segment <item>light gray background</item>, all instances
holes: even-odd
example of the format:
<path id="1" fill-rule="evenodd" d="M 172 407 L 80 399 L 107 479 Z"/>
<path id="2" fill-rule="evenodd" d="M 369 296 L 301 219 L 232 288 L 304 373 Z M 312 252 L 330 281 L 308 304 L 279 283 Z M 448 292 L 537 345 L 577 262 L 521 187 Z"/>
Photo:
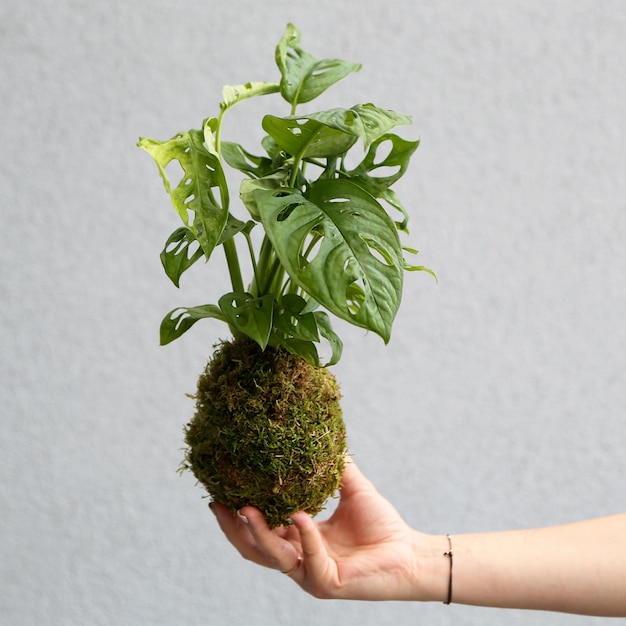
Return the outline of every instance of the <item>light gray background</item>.
<path id="1" fill-rule="evenodd" d="M 439 605 L 320 602 L 306 596 L 286 578 L 243 561 L 225 541 L 190 475 L 177 476 L 183 423 L 190 417 L 195 379 L 224 328 L 213 322 L 199 323 L 185 338 L 163 349 L 157 345 L 158 323 L 171 307 L 213 301 L 221 285 L 220 264 L 195 271 L 178 293 L 163 274 L 157 256 L 177 222 L 150 158 L 134 146 L 139 135 L 165 139 L 215 113 L 223 84 L 277 78 L 272 54 L 288 20 L 301 26 L 305 48 L 319 56 L 335 56 L 363 63 L 364 69 L 327 93 L 320 106 L 345 106 L 369 101 L 410 114 L 422 143 L 400 192 L 412 215 L 412 234 L 423 263 L 437 269 L 439 284 L 424 274 L 410 275 L 390 346 L 338 323 L 346 344 L 344 360 L 334 369 L 342 384 L 352 452 L 364 470 L 416 528 L 443 533 L 540 526 L 624 511 L 626 369 L 624 364 L 626 299 L 626 128 L 626 5 L 620 0 L 514 1 L 246 0 L 103 2 L 4 0 L 0 9 L 0 198 L 0 390 L 2 421 L 0 440 L 0 623 L 23 626 L 59 625 L 354 624 L 593 624 L 602 619 Z M 286 114 L 278 99 L 242 106 L 230 119 L 230 138 L 261 137 L 259 119 L 267 104 Z"/>

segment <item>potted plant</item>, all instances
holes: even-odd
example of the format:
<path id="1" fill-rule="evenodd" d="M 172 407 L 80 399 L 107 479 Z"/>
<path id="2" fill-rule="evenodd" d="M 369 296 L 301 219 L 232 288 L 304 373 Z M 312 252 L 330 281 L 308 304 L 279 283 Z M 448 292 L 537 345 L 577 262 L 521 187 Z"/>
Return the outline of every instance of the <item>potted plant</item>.
<path id="1" fill-rule="evenodd" d="M 140 138 L 138 145 L 154 157 L 166 190 L 183 224 L 168 237 L 160 259 L 167 275 L 178 288 L 181 276 L 201 259 L 209 261 L 218 247 L 224 251 L 233 290 L 209 304 L 176 308 L 165 316 L 160 327 L 160 342 L 164 345 L 178 338 L 199 320 L 209 318 L 227 323 L 231 337 L 217 345 L 197 384 L 195 414 L 185 429 L 186 452 L 182 467 L 191 470 L 212 497 L 235 510 L 248 503 L 260 507 L 272 527 L 282 524 L 295 509 L 317 514 L 340 484 L 347 447 L 338 383 L 328 368 L 341 358 L 342 341 L 332 327 L 330 314 L 375 333 L 388 343 L 401 298 L 404 272 L 428 269 L 408 263 L 404 255 L 417 252 L 402 245 L 400 236 L 407 232 L 408 215 L 392 186 L 405 172 L 419 141 L 408 141 L 390 131 L 411 122 L 408 116 L 367 104 L 303 114 L 297 110 L 361 66 L 337 59 L 319 60 L 302 49 L 300 31 L 290 23 L 274 52 L 281 79 L 277 82 L 256 82 L 224 87 L 218 116 L 205 119 L 201 128 L 179 133 L 167 141 Z M 222 137 L 227 112 L 246 99 L 278 93 L 289 106 L 286 117 L 268 113 L 262 119 L 261 156 Z M 235 214 L 225 171 L 227 166 L 244 176 L 239 188 L 241 217 Z M 171 181 L 166 170 L 173 160 L 183 168 L 180 180 Z M 359 150 L 358 165 L 349 168 L 347 156 Z M 241 261 L 245 254 L 251 275 L 244 281 Z M 321 361 L 322 344 L 330 356 Z"/>

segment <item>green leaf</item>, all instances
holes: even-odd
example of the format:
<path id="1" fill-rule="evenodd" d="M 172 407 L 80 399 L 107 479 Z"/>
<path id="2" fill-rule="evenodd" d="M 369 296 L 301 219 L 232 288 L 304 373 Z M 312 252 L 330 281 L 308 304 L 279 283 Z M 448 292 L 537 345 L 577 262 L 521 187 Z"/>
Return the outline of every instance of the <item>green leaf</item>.
<path id="1" fill-rule="evenodd" d="M 419 141 L 408 141 L 394 134 L 385 134 L 373 142 L 364 158 L 356 168 L 345 174 L 349 179 L 365 189 L 376 197 L 380 197 L 383 192 L 387 190 L 405 173 L 411 157 L 419 145 Z M 387 155 L 382 158 L 378 157 L 379 152 Z"/>
<path id="2" fill-rule="evenodd" d="M 365 301 L 365 291 L 361 285 L 356 282 L 352 282 L 348 287 L 346 293 L 346 298 L 348 305 L 349 309 L 354 312 L 359 310 Z"/>
<path id="3" fill-rule="evenodd" d="M 319 357 L 317 349 L 314 342 L 288 337 L 287 338 L 275 337 L 273 340 L 274 347 L 282 347 L 292 354 L 298 355 L 313 365 L 317 367 L 319 366 Z"/>
<path id="4" fill-rule="evenodd" d="M 280 91 L 284 99 L 295 107 L 298 103 L 305 103 L 314 99 L 333 85 L 351 73 L 359 70 L 361 65 L 337 59 L 318 60 L 310 54 L 304 51 L 300 45 L 301 34 L 298 28 L 292 24 L 288 24 L 287 28 L 276 49 L 276 62 L 281 73 Z"/>
<path id="5" fill-rule="evenodd" d="M 154 158 L 166 189 L 185 226 L 195 235 L 207 259 L 208 259 L 218 242 L 228 218 L 228 189 L 223 170 L 218 157 L 207 150 L 203 142 L 205 133 L 196 129 L 184 133 L 180 133 L 167 141 L 140 138 L 138 145 L 145 150 Z M 173 161 L 178 161 L 184 173 L 173 190 L 165 168 Z M 219 193 L 219 201 L 213 191 L 216 187 Z"/>
<path id="6" fill-rule="evenodd" d="M 266 347 L 269 339 L 273 323 L 274 295 L 270 294 L 257 298 L 248 293 L 239 293 L 233 292 L 224 295 L 219 299 L 218 304 L 221 311 L 229 324 L 237 331 L 244 334 L 257 342 L 262 349 Z"/>
<path id="7" fill-rule="evenodd" d="M 334 128 L 320 122 L 299 117 L 292 117 L 282 118 L 268 115 L 263 118 L 262 124 L 265 131 L 275 140 L 279 147 L 289 154 L 304 158 L 324 157 L 337 156 L 345 153 L 357 140 L 356 136 L 341 129 Z"/>
<path id="8" fill-rule="evenodd" d="M 317 121 L 328 126 L 360 138 L 363 142 L 366 149 L 374 142 L 394 128 L 400 126 L 412 124 L 411 117 L 389 110 L 380 108 L 369 103 L 354 106 L 348 109 L 338 108 L 301 116 L 297 118 Z"/>
<path id="9" fill-rule="evenodd" d="M 284 158 L 285 156 L 276 142 L 271 136 L 266 136 L 261 140 L 261 144 L 272 161 L 272 163 L 278 166 L 284 162 Z"/>
<path id="10" fill-rule="evenodd" d="M 166 274 L 172 281 L 176 287 L 179 287 L 180 276 L 199 259 L 203 256 L 203 250 L 198 244 L 196 236 L 186 227 L 180 227 L 170 235 L 160 256 L 162 264 Z M 193 250 L 194 244 L 197 244 L 197 249 Z"/>
<path id="11" fill-rule="evenodd" d="M 216 138 L 215 136 L 220 126 L 220 119 L 211 116 L 203 121 L 202 129 L 204 144 L 204 146 L 208 151 L 219 159 L 220 157 L 216 144 Z"/>
<path id="12" fill-rule="evenodd" d="M 338 335 L 333 330 L 329 316 L 324 311 L 318 311 L 314 313 L 320 333 L 328 342 L 331 348 L 331 356 L 328 362 L 324 364 L 325 367 L 329 367 L 337 363 L 341 357 L 343 349 L 343 343 Z"/>
<path id="13" fill-rule="evenodd" d="M 183 334 L 200 319 L 211 318 L 217 319 L 225 322 L 226 320 L 220 309 L 217 306 L 208 304 L 189 308 L 185 307 L 179 307 L 169 312 L 161 322 L 160 331 L 160 344 L 165 345 L 173 341 L 178 338 Z"/>
<path id="14" fill-rule="evenodd" d="M 343 347 L 342 341 L 332 328 L 329 316 L 324 311 L 319 311 L 314 313 L 308 313 L 305 315 L 313 315 L 317 338 L 310 340 L 298 336 L 274 337 L 273 343 L 283 347 L 291 353 L 299 355 L 315 366 L 320 366 L 319 352 L 316 345 L 320 340 L 318 333 L 328 342 L 331 350 L 330 360 L 322 365 L 326 368 L 337 363 L 341 358 Z M 300 296 L 294 296 L 300 300 L 300 304 L 297 307 L 298 310 L 304 301 Z M 306 305 L 301 312 L 307 309 Z"/>
<path id="15" fill-rule="evenodd" d="M 380 204 L 368 193 L 356 185 L 344 179 L 318 181 L 312 185 L 307 198 L 298 190 L 259 191 L 257 201 L 263 208 L 261 219 L 278 257 L 293 281 L 330 312 L 354 324 L 376 332 L 387 342 L 390 337 L 392 324 L 400 303 L 403 278 L 403 264 L 402 251 L 395 225 Z M 309 248 L 309 242 L 319 236 L 323 234 L 307 258 L 304 252 Z M 351 295 L 356 289 L 363 292 L 363 298 L 354 300 Z"/>
<path id="16" fill-rule="evenodd" d="M 427 267 L 423 266 L 419 266 L 411 265 L 407 263 L 405 266 L 405 271 L 424 271 L 434 277 L 437 283 L 439 282 L 436 273 L 431 269 Z"/>
<path id="17" fill-rule="evenodd" d="M 240 199 L 249 212 L 252 217 L 256 222 L 260 221 L 260 212 L 261 208 L 257 204 L 255 192 L 259 190 L 274 190 L 282 187 L 286 183 L 289 173 L 287 170 L 280 170 L 274 174 L 258 179 L 244 179 L 240 185 Z"/>
<path id="18" fill-rule="evenodd" d="M 166 274 L 172 281 L 177 288 L 179 284 L 181 275 L 203 256 L 203 250 L 199 245 L 196 237 L 192 231 L 183 226 L 175 230 L 168 239 L 160 256 L 162 264 Z M 251 222 L 247 223 L 240 220 L 229 214 L 227 222 L 218 242 L 218 246 L 228 239 L 250 227 Z M 193 244 L 198 244 L 196 249 Z"/>
<path id="19" fill-rule="evenodd" d="M 228 165 L 253 178 L 260 178 L 268 175 L 274 170 L 271 159 L 264 157 L 260 157 L 253 155 L 245 150 L 241 145 L 231 142 L 221 142 L 221 149 L 222 156 Z"/>
<path id="20" fill-rule="evenodd" d="M 331 157 L 345 154 L 358 139 L 362 140 L 367 149 L 388 140 L 392 142 L 394 155 L 388 155 L 392 160 L 386 167 L 400 167 L 402 176 L 405 170 L 408 160 L 418 145 L 414 142 L 409 142 L 393 135 L 387 135 L 388 131 L 397 126 L 411 123 L 411 118 L 370 104 L 354 106 L 349 109 L 334 109 L 322 112 L 299 116 L 278 117 L 270 115 L 264 116 L 262 124 L 264 129 L 284 152 L 302 158 Z M 356 175 L 368 180 L 366 176 L 372 169 L 376 155 L 376 148 L 368 153 L 363 163 L 363 167 Z M 383 167 L 380 162 L 376 167 Z M 374 180 L 368 182 L 374 185 Z"/>
<path id="21" fill-rule="evenodd" d="M 418 271 L 424 271 L 428 273 L 434 277 L 436 282 L 439 283 L 438 278 L 435 272 L 431 269 L 424 266 L 419 266 L 410 264 L 405 258 L 404 263 L 404 270 L 409 272 Z M 418 250 L 405 246 L 403 246 L 403 250 L 408 253 L 413 255 L 417 255 L 419 253 Z"/>
<path id="22" fill-rule="evenodd" d="M 315 314 L 311 312 L 307 313 L 302 313 L 307 303 L 303 298 L 295 294 L 286 294 L 281 299 L 278 310 L 275 314 L 274 323 L 275 328 L 285 334 L 285 337 L 307 341 L 319 342 L 319 334 Z"/>
<path id="23" fill-rule="evenodd" d="M 235 217 L 231 214 L 229 214 L 226 224 L 218 242 L 218 245 L 222 245 L 226 241 L 244 230 L 249 229 L 253 226 L 253 222 L 244 222 Z"/>
<path id="24" fill-rule="evenodd" d="M 401 213 L 402 219 L 401 221 L 396 221 L 395 223 L 398 230 L 408 233 L 408 227 L 409 215 L 400 199 L 392 189 L 387 189 L 380 194 L 379 198 Z"/>
<path id="25" fill-rule="evenodd" d="M 276 93 L 280 91 L 280 86 L 278 83 L 262 82 L 248 82 L 248 83 L 236 85 L 224 85 L 222 93 L 223 100 L 221 104 L 221 109 L 227 109 L 244 100 L 252 97 Z"/>

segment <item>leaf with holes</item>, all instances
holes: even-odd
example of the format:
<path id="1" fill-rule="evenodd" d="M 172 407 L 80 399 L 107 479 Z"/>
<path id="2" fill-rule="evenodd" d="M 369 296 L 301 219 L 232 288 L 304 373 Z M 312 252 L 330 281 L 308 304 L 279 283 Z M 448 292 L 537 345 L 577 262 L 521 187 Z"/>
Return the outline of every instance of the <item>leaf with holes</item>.
<path id="1" fill-rule="evenodd" d="M 176 287 L 179 287 L 180 276 L 199 259 L 203 256 L 203 250 L 199 245 L 196 237 L 187 227 L 180 227 L 172 233 L 168 239 L 160 256 L 162 264 L 166 274 L 172 281 Z"/>
<path id="2" fill-rule="evenodd" d="M 276 336 L 275 341 L 276 346 L 281 346 L 291 353 L 300 355 L 315 366 L 329 367 L 335 364 L 340 360 L 343 349 L 343 343 L 333 329 L 328 315 L 322 311 L 317 311 L 311 314 L 314 316 L 316 328 L 321 336 L 327 341 L 330 348 L 330 355 L 327 361 L 323 363 L 320 362 L 320 355 L 316 344 L 320 342 L 319 336 L 316 340 L 308 340 L 286 334 L 281 336 Z"/>
<path id="3" fill-rule="evenodd" d="M 226 320 L 219 307 L 210 304 L 193 307 L 179 307 L 169 312 L 161 322 L 160 331 L 160 344 L 165 345 L 173 341 L 181 336 L 199 320 L 209 318 L 213 318 L 225 322 Z"/>
<path id="4" fill-rule="evenodd" d="M 249 212 L 252 217 L 256 222 L 260 221 L 260 211 L 263 209 L 257 204 L 255 193 L 259 189 L 272 190 L 278 189 L 285 186 L 287 177 L 289 173 L 283 169 L 273 174 L 259 179 L 243 179 L 240 185 L 240 199 Z"/>
<path id="5" fill-rule="evenodd" d="M 273 318 L 274 296 L 270 294 L 257 298 L 248 293 L 233 293 L 226 294 L 219 299 L 218 304 L 227 322 L 237 331 L 242 333 L 256 341 L 262 349 L 266 347 L 272 330 Z"/>
<path id="6" fill-rule="evenodd" d="M 203 250 L 199 245 L 197 237 L 190 229 L 183 226 L 175 230 L 168 239 L 160 256 L 165 273 L 171 279 L 175 286 L 179 288 L 180 278 L 184 272 L 203 256 Z M 253 222 L 246 223 L 229 214 L 227 222 L 218 241 L 218 245 L 246 229 L 251 229 Z"/>
<path id="7" fill-rule="evenodd" d="M 287 337 L 304 341 L 319 342 L 319 335 L 316 317 L 313 312 L 304 312 L 307 303 L 303 298 L 295 294 L 287 294 L 281 298 L 279 307 L 275 315 L 274 325 L 279 330 Z"/>
<path id="8" fill-rule="evenodd" d="M 294 281 L 313 298 L 329 311 L 341 318 L 379 334 L 387 343 L 390 339 L 391 327 L 399 305 L 403 279 L 402 251 L 395 225 L 381 206 L 369 193 L 345 179 L 317 180 L 306 197 L 299 190 L 259 191 L 258 203 L 265 205 L 261 220 L 283 266 Z M 351 293 L 363 293 L 362 297 L 352 298 Z"/>
<path id="9" fill-rule="evenodd" d="M 302 49 L 300 45 L 301 34 L 298 28 L 292 24 L 288 24 L 287 29 L 276 48 L 276 62 L 281 73 L 280 91 L 285 100 L 294 105 L 311 101 L 335 84 L 351 73 L 359 70 L 361 65 L 337 59 L 331 59 L 319 60 Z"/>
<path id="10" fill-rule="evenodd" d="M 330 324 L 330 314 L 376 333 L 387 342 L 401 300 L 404 271 L 431 271 L 404 258 L 413 251 L 400 245 L 400 236 L 408 232 L 409 215 L 393 187 L 404 174 L 419 142 L 401 138 L 394 129 L 412 123 L 411 117 L 369 103 L 325 110 L 299 108 L 362 66 L 333 58 L 317 58 L 302 48 L 300 30 L 290 23 L 274 50 L 278 73 L 272 82 L 251 82 L 225 85 L 217 114 L 203 118 L 201 129 L 179 133 L 166 142 L 140 138 L 139 145 L 155 159 L 166 190 L 184 225 L 169 236 L 160 258 L 168 278 L 178 287 L 183 273 L 196 264 L 203 254 L 208 261 L 216 246 L 223 246 L 231 293 L 219 298 L 219 305 L 176 309 L 162 323 L 162 338 L 169 342 L 205 316 L 223 320 L 237 339 L 247 336 L 264 348 L 282 347 L 318 365 L 327 356 L 317 350 L 324 344 L 330 344 L 330 365 L 338 362 L 343 346 Z M 262 95 L 265 102 L 282 104 L 282 108 L 261 110 L 260 119 L 263 132 L 258 148 L 227 140 L 224 121 L 232 108 Z M 230 211 L 226 172 L 238 175 L 239 202 L 237 207 L 246 217 Z M 265 98 L 270 94 L 280 94 L 281 98 Z"/>
<path id="11" fill-rule="evenodd" d="M 226 224 L 218 241 L 218 245 L 222 245 L 226 241 L 232 238 L 239 233 L 244 232 L 250 232 L 254 226 L 254 222 L 250 221 L 244 222 L 235 217 L 231 214 L 229 214 Z"/>
<path id="12" fill-rule="evenodd" d="M 221 154 L 228 165 L 253 178 L 256 179 L 269 175 L 273 172 L 273 167 L 271 159 L 264 157 L 255 156 L 247 151 L 239 144 L 232 142 L 222 142 L 221 147 Z"/>
<path id="13" fill-rule="evenodd" d="M 317 121 L 291 117 L 283 118 L 268 115 L 263 118 L 262 126 L 266 131 L 286 153 L 303 158 L 330 157 L 344 154 L 356 141 L 357 137 L 341 129 L 336 129 Z"/>
<path id="14" fill-rule="evenodd" d="M 343 350 L 343 343 L 337 333 L 333 330 L 329 316 L 323 311 L 316 311 L 314 313 L 320 333 L 329 344 L 331 349 L 331 355 L 329 360 L 323 366 L 327 367 L 334 365 L 340 360 Z"/>
<path id="15" fill-rule="evenodd" d="M 408 166 L 411 157 L 419 145 L 419 141 L 408 141 L 394 134 L 385 134 L 373 142 L 364 158 L 356 168 L 345 174 L 349 179 L 365 189 L 377 198 L 402 177 Z"/>
<path id="16" fill-rule="evenodd" d="M 383 201 L 391 207 L 400 213 L 402 218 L 401 221 L 395 221 L 396 226 L 400 232 L 401 231 L 408 233 L 408 229 L 409 215 L 402 202 L 394 190 L 390 189 L 385 189 L 380 195 L 378 199 Z"/>
<path id="17" fill-rule="evenodd" d="M 218 157 L 207 150 L 203 142 L 205 134 L 197 129 L 178 134 L 168 141 L 140 138 L 138 145 L 149 153 L 156 162 L 166 190 L 170 197 L 185 226 L 195 235 L 207 259 L 217 245 L 228 218 L 228 188 L 222 167 Z M 173 161 L 178 161 L 183 171 L 183 175 L 174 189 L 165 168 Z M 214 189 L 218 191 L 219 199 L 215 196 Z"/>
<path id="18" fill-rule="evenodd" d="M 372 103 L 355 105 L 349 109 L 337 108 L 301 116 L 297 119 L 315 120 L 327 126 L 357 137 L 362 140 L 366 149 L 374 142 L 394 128 L 412 123 L 411 117 L 390 110 L 379 108 Z"/>

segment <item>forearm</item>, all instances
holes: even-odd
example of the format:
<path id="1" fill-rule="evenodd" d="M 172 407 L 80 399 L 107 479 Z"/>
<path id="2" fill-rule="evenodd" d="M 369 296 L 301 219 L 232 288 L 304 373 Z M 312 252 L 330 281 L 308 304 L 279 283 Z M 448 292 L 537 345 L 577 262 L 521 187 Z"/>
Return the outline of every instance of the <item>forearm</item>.
<path id="1" fill-rule="evenodd" d="M 546 610 L 603 616 L 626 616 L 626 514 L 560 526 L 531 530 L 459 535 L 452 536 L 453 560 L 453 587 L 452 602 L 457 603 L 495 607 Z M 442 556 L 437 568 L 439 580 L 445 582 L 449 558 L 442 555 L 447 548 L 447 538 L 433 538 L 441 548 Z"/>

